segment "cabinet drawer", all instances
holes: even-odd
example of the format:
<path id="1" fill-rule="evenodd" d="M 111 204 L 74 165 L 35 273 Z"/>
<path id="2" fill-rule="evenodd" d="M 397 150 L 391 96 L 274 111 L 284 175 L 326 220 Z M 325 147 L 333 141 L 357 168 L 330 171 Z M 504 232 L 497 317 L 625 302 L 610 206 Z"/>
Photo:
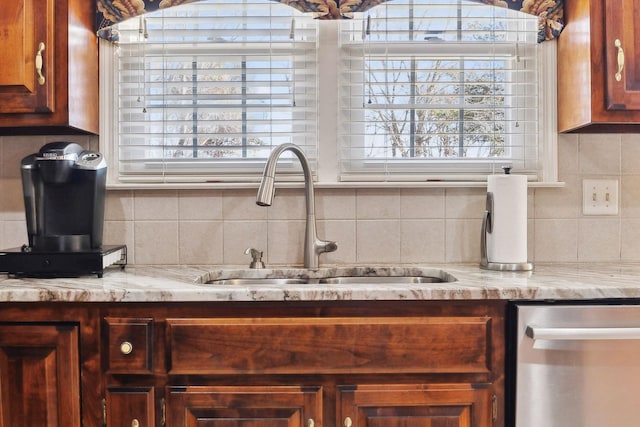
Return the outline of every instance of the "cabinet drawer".
<path id="1" fill-rule="evenodd" d="M 488 373 L 490 369 L 490 331 L 491 319 L 487 317 L 417 317 L 391 318 L 385 317 L 357 318 L 330 318 L 167 319 L 167 337 L 171 374 L 247 374 L 254 373 L 277 374 L 313 373 L 318 374 L 362 373 Z"/>
<path id="2" fill-rule="evenodd" d="M 106 317 L 105 320 L 107 332 L 107 371 L 110 373 L 151 373 L 152 369 L 152 319 L 148 318 L 122 318 Z"/>

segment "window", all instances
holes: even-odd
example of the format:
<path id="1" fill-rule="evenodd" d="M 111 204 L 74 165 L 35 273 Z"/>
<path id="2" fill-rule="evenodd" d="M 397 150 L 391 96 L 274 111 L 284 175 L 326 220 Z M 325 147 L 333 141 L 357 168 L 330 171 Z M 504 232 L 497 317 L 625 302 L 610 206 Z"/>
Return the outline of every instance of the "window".
<path id="1" fill-rule="evenodd" d="M 315 164 L 317 99 L 316 72 L 317 22 L 282 4 L 258 0 L 209 0 L 156 12 L 143 18 L 126 21 L 118 25 L 119 40 L 115 46 L 106 46 L 113 74 L 109 80 L 113 85 L 109 92 L 116 94 L 110 114 L 113 123 L 104 132 L 111 141 L 111 157 L 116 159 L 117 174 L 113 174 L 119 183 L 152 182 L 203 182 L 257 180 L 272 147 L 289 141 L 302 146 L 310 160 Z M 291 161 L 291 169 L 298 165 Z"/>
<path id="2" fill-rule="evenodd" d="M 537 43 L 537 17 L 515 11 L 464 0 L 392 0 L 344 21 L 319 21 L 284 4 L 266 0 L 205 0 L 159 11 L 117 25 L 118 43 L 101 42 L 101 103 L 112 107 L 102 111 L 101 148 L 109 160 L 109 186 L 232 185 L 258 181 L 271 147 L 287 142 L 299 144 L 308 156 L 318 180 L 329 185 L 384 182 L 481 181 L 507 164 L 536 181 L 556 181 L 555 82 L 555 42 Z M 299 163 L 286 153 L 278 167 L 280 179 L 300 180 Z"/>
<path id="3" fill-rule="evenodd" d="M 341 101 L 340 169 L 342 180 L 361 180 L 480 179 L 505 164 L 510 164 L 520 173 L 536 174 L 538 169 L 538 133 L 539 111 L 537 21 L 535 17 L 508 9 L 460 0 L 395 0 L 378 6 L 360 19 L 343 24 L 341 34 L 343 56 L 340 87 Z"/>

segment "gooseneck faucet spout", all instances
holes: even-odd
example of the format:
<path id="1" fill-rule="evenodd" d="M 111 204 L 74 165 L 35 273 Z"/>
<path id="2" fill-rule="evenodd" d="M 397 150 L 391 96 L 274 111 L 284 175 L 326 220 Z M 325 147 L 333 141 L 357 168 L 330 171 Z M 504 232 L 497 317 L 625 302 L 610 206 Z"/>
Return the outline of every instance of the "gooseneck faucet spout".
<path id="1" fill-rule="evenodd" d="M 300 147 L 291 143 L 286 143 L 276 147 L 271 153 L 265 165 L 261 182 L 258 190 L 256 202 L 258 206 L 271 206 L 273 200 L 275 188 L 275 174 L 277 162 L 282 153 L 286 151 L 291 151 L 296 155 L 302 166 L 304 176 L 306 205 L 306 219 L 304 252 L 304 267 L 310 269 L 317 269 L 319 265 L 319 254 L 326 252 L 331 252 L 337 250 L 337 244 L 332 241 L 328 241 L 320 240 L 317 236 L 315 210 L 315 202 L 313 180 L 309 161 Z"/>

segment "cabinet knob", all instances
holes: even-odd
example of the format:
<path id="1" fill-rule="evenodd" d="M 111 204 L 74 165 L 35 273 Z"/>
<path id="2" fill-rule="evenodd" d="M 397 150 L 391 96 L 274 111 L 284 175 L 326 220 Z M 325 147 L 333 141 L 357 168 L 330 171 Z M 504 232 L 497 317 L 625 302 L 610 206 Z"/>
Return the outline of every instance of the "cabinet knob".
<path id="1" fill-rule="evenodd" d="M 140 425 L 139 421 L 137 419 L 133 419 L 131 423 L 131 427 L 139 427 Z"/>
<path id="2" fill-rule="evenodd" d="M 344 427 L 351 427 L 352 425 L 352 421 L 350 417 L 346 417 L 344 420 Z"/>
<path id="3" fill-rule="evenodd" d="M 120 350 L 123 355 L 127 355 L 133 352 L 133 344 L 127 341 L 125 341 L 120 344 Z"/>
<path id="4" fill-rule="evenodd" d="M 307 427 L 313 427 L 315 426 L 315 422 L 313 418 L 309 418 L 307 421 Z"/>

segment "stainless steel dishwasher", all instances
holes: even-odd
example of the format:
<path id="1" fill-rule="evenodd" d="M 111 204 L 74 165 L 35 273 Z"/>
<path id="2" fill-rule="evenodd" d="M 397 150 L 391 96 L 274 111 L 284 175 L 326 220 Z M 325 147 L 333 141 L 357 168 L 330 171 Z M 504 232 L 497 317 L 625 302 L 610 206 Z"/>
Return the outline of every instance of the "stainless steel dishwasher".
<path id="1" fill-rule="evenodd" d="M 640 305 L 619 300 L 603 305 L 599 303 L 552 303 L 514 304 L 510 307 L 509 322 L 514 329 L 508 333 L 508 345 L 507 394 L 515 397 L 507 407 L 507 425 L 518 427 L 640 427 Z"/>

